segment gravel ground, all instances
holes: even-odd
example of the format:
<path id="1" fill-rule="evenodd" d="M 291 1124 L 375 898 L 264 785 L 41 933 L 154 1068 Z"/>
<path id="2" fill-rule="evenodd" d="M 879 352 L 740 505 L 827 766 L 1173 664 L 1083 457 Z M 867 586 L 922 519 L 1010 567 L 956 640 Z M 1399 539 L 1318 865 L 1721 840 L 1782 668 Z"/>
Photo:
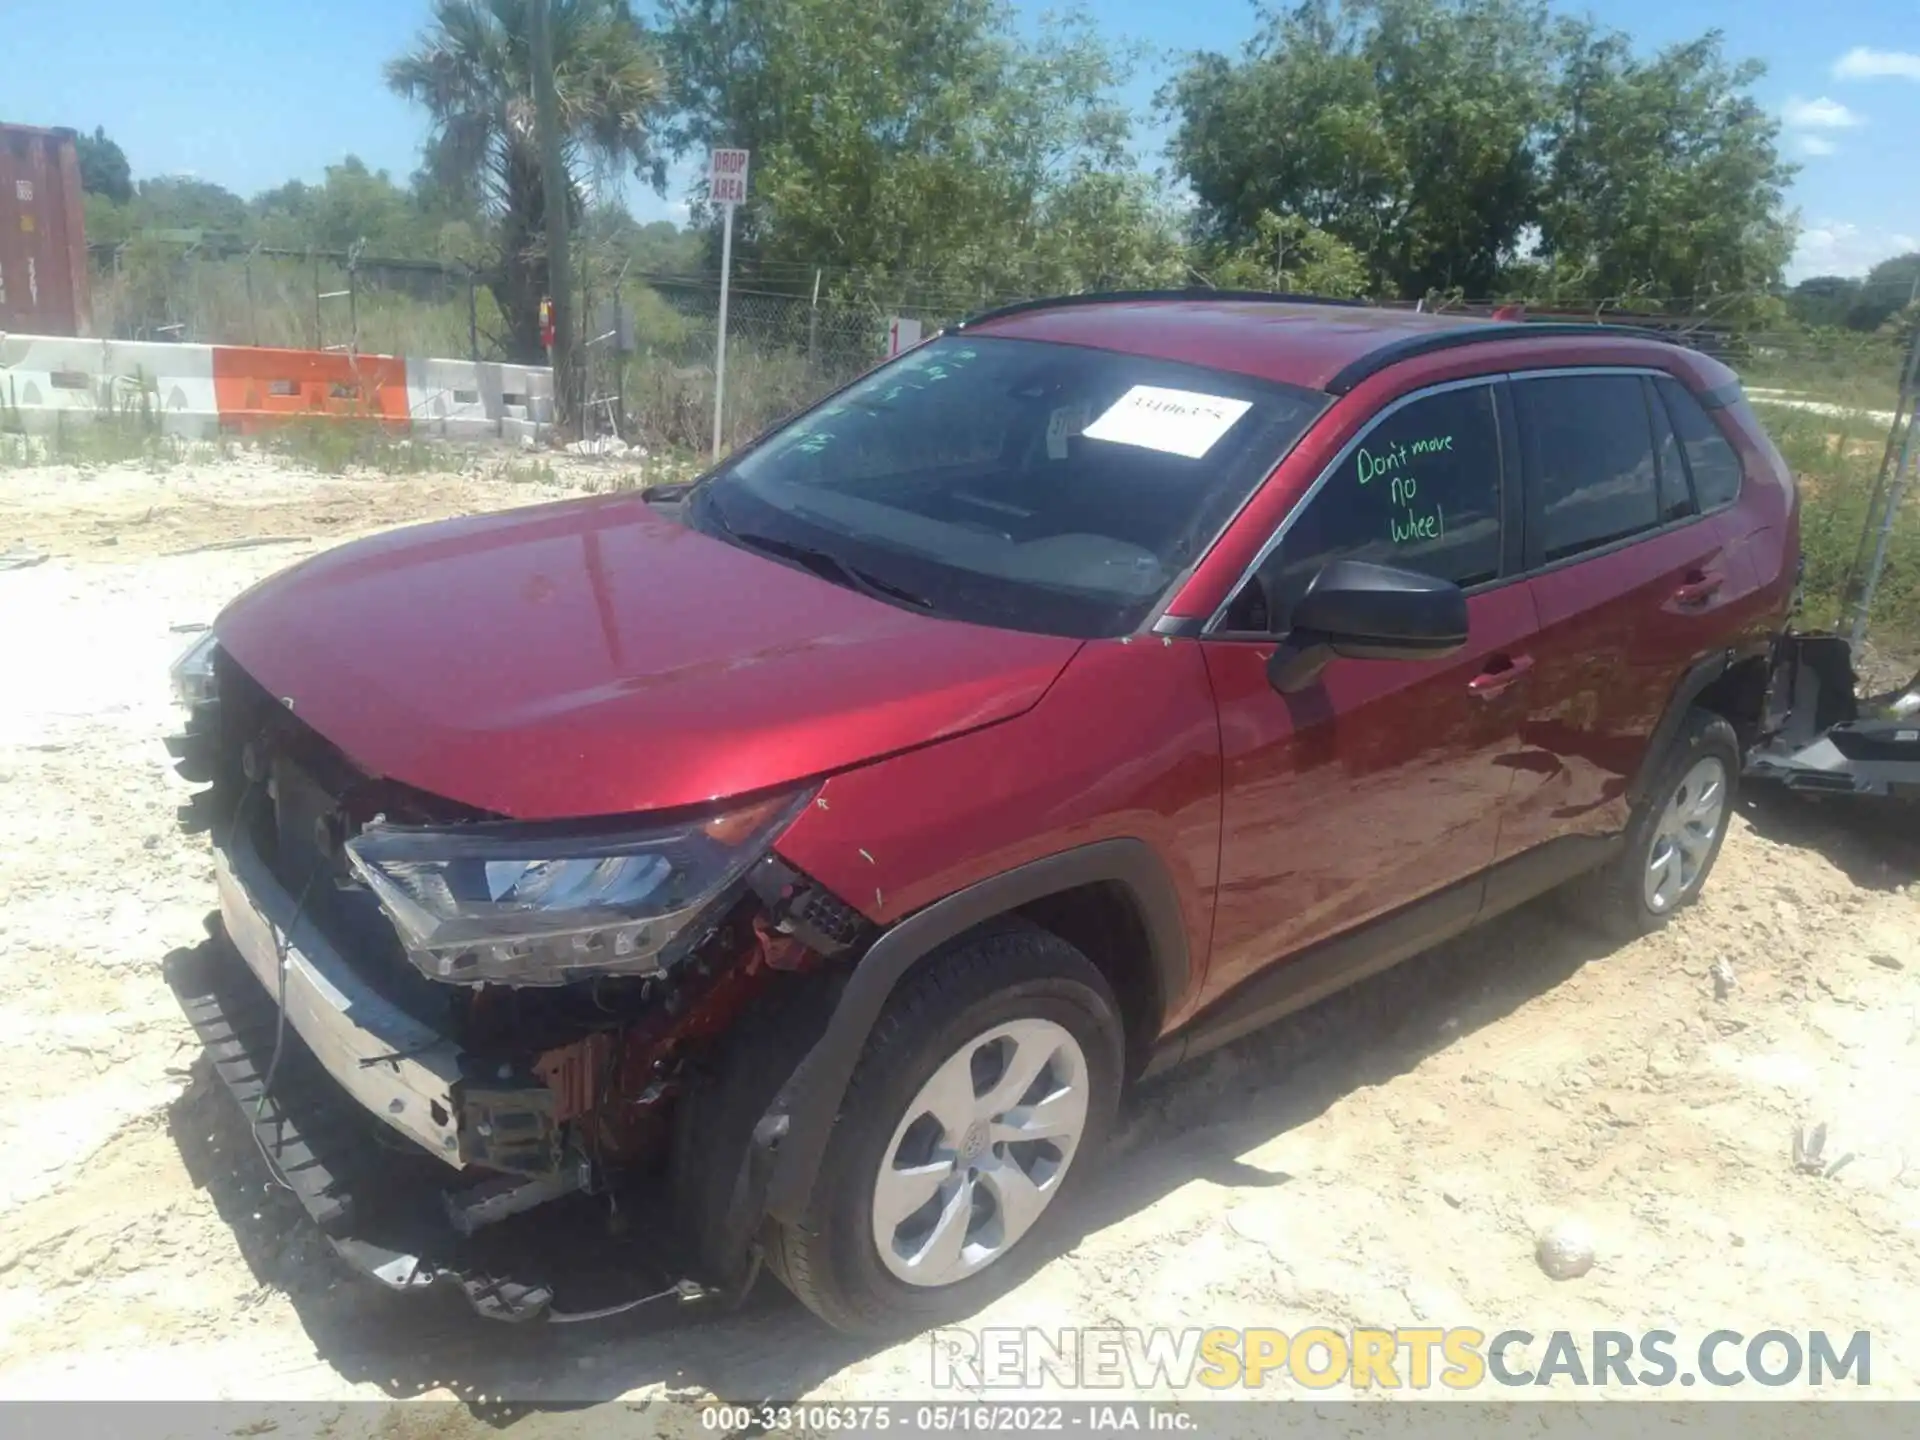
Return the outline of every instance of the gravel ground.
<path id="1" fill-rule="evenodd" d="M 1145 1089 L 1076 1244 L 975 1322 L 982 1325 L 1473 1325 L 1488 1330 L 1672 1329 L 1689 1342 L 1714 1329 L 1872 1331 L 1872 1396 L 1920 1394 L 1920 1104 L 1920 845 L 1867 817 L 1773 801 L 1740 817 L 1704 900 L 1659 937 L 1612 949 L 1536 905 Z M 928 1342 L 875 1349 L 831 1335 L 769 1282 L 739 1314 L 682 1324 L 645 1317 L 521 1331 L 476 1320 L 457 1301 L 399 1300 L 345 1276 L 268 1177 L 161 981 L 162 957 L 200 941 L 213 896 L 207 848 L 172 823 L 183 793 L 159 742 L 172 723 L 163 670 L 186 636 L 243 587 L 314 550 L 375 528 L 605 487 L 617 471 L 561 463 L 553 484 L 513 484 L 483 458 L 458 475 L 329 478 L 258 459 L 85 471 L 45 466 L 0 472 L 0 554 L 16 546 L 48 558 L 0 573 L 8 665 L 0 690 L 0 1062 L 13 1077 L 0 1116 L 0 1397 L 443 1398 L 469 1402 L 433 1422 L 435 1436 L 515 1425 L 536 1434 L 572 1421 L 497 1405 L 685 1395 L 875 1398 L 930 1393 Z M 1599 1259 L 1585 1277 L 1556 1283 L 1535 1265 L 1534 1236 L 1565 1215 L 1590 1227 Z M 1830 1174 L 1797 1171 L 1789 1152 L 1796 1125 L 1824 1121 Z"/>

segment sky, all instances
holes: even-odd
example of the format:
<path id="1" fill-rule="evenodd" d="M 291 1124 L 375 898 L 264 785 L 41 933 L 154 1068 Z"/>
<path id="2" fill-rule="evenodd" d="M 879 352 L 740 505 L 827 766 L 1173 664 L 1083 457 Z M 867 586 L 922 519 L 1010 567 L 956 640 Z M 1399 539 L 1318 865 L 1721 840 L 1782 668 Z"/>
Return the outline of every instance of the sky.
<path id="1" fill-rule="evenodd" d="M 131 0 L 90 0 L 82 7 L 0 0 L 0 122 L 106 130 L 126 151 L 136 177 L 190 173 L 248 196 L 293 178 L 317 182 L 326 166 L 351 153 L 403 180 L 415 168 L 424 131 L 423 115 L 385 90 L 382 63 L 407 48 L 427 21 L 427 0 L 330 0 L 323 5 L 284 0 L 175 0 L 161 9 Z M 1626 31 L 1648 49 L 1721 29 L 1731 54 L 1767 63 L 1756 97 L 1783 118 L 1783 149 L 1802 168 L 1789 195 L 1804 227 L 1788 278 L 1826 273 L 1861 274 L 1876 261 L 1920 245 L 1920 33 L 1912 0 L 1617 0 L 1596 6 L 1557 5 Z M 1193 49 L 1235 52 L 1254 31 L 1255 11 L 1249 0 L 1106 0 L 1088 6 L 1110 38 L 1139 43 L 1149 58 L 1127 94 L 1145 112 L 1160 81 Z M 692 169 L 681 166 L 664 198 L 636 186 L 628 198 L 641 219 L 679 218 Z M 1059 0 L 1014 0 L 1029 23 Z M 1152 160 L 1163 132 L 1149 127 L 1141 138 Z"/>

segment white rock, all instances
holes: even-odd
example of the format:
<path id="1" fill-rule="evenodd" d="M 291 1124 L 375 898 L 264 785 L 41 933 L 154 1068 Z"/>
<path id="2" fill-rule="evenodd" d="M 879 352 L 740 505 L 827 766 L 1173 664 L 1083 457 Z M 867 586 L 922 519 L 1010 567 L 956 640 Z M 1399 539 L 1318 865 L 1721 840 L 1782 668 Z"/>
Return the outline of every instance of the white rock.
<path id="1" fill-rule="evenodd" d="M 1579 1278 L 1591 1270 L 1595 1262 L 1594 1240 L 1590 1229 L 1580 1220 L 1569 1217 L 1556 1221 L 1540 1234 L 1536 1243 L 1536 1258 L 1541 1268 L 1549 1277 L 1559 1280 Z"/>

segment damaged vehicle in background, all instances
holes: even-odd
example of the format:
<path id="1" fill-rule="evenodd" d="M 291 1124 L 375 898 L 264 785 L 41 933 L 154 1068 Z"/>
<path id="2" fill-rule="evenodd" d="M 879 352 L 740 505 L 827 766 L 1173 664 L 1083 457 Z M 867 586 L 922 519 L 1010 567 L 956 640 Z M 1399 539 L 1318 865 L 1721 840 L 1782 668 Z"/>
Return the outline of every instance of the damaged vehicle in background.
<path id="1" fill-rule="evenodd" d="M 835 1327 L 889 1334 L 971 1312 L 1061 1244 L 1130 1081 L 1236 1037 L 1554 887 L 1618 936 L 1650 931 L 1699 893 L 1728 825 L 1743 743 L 1763 721 L 1770 641 L 1793 591 L 1799 516 L 1792 481 L 1723 365 L 1631 330 L 1491 322 L 1223 294 L 1080 297 L 1013 307 L 958 326 L 862 378 L 678 491 L 606 496 L 389 532 L 315 556 L 237 598 L 174 670 L 188 722 L 170 743 L 214 847 L 221 919 L 211 942 L 170 958 L 170 981 L 272 1167 L 347 1261 L 396 1289 L 457 1287 L 492 1317 L 581 1319 L 662 1297 L 737 1299 L 766 1267 Z"/>

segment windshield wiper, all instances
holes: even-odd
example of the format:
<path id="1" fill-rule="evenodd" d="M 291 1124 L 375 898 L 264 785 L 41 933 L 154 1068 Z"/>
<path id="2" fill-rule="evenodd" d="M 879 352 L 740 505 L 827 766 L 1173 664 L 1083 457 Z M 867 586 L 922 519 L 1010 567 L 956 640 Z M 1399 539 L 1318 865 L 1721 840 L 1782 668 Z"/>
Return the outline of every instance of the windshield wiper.
<path id="1" fill-rule="evenodd" d="M 744 547 L 797 562 L 833 583 L 839 583 L 877 598 L 894 600 L 925 610 L 935 609 L 931 600 L 852 565 L 831 552 L 766 535 L 740 532 L 725 517 L 710 486 L 700 488 L 702 519 L 710 521 L 717 531 Z"/>
<path id="2" fill-rule="evenodd" d="M 853 565 L 829 551 L 765 535 L 739 532 L 720 521 L 734 538 L 747 547 L 797 562 L 831 582 L 840 583 L 876 598 L 895 600 L 925 610 L 933 609 L 933 601 Z"/>

